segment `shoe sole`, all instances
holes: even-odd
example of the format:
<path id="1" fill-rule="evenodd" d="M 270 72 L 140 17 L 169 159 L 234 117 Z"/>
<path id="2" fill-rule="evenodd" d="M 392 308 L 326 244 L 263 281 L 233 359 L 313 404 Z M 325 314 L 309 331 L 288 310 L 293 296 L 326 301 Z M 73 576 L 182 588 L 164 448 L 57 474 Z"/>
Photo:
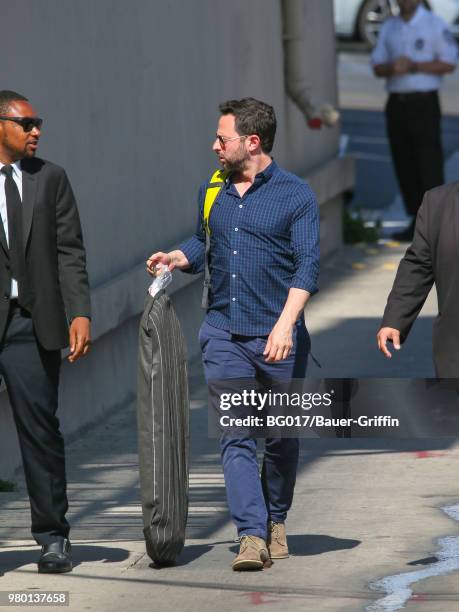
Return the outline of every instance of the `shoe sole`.
<path id="1" fill-rule="evenodd" d="M 74 567 L 69 567 L 71 568 L 58 568 L 54 569 L 42 568 L 38 568 L 38 573 L 55 573 L 53 574 L 71 572 L 73 568 Z"/>
<path id="2" fill-rule="evenodd" d="M 270 558 L 274 560 L 274 559 L 276 560 L 289 558 L 289 554 L 287 553 L 288 554 L 273 556 L 274 555 L 270 555 Z"/>
<path id="3" fill-rule="evenodd" d="M 259 570 L 263 568 L 264 562 L 260 561 L 250 560 L 242 561 L 236 563 L 231 566 L 234 571 L 248 571 Z"/>
<path id="4" fill-rule="evenodd" d="M 236 562 L 232 563 L 232 569 L 235 571 L 250 571 L 259 570 L 264 567 L 265 562 L 269 560 L 269 555 L 261 554 L 260 556 L 260 560 L 243 560 Z"/>

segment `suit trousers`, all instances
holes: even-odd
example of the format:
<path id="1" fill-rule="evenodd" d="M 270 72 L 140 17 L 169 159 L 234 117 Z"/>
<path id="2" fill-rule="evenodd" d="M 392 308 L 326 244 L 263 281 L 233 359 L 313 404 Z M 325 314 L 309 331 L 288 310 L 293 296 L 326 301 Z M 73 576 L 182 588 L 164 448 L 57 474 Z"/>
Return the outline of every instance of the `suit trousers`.
<path id="1" fill-rule="evenodd" d="M 17 431 L 31 508 L 32 524 L 32 534 L 39 545 L 47 544 L 69 535 L 69 526 L 65 517 L 68 507 L 66 488 L 64 442 L 59 429 L 59 422 L 56 415 L 58 403 L 58 390 L 61 356 L 59 350 L 50 351 L 43 348 L 37 340 L 30 314 L 12 302 L 5 332 L 0 347 L 0 375 L 5 381 Z"/>
<path id="2" fill-rule="evenodd" d="M 415 216 L 421 204 L 425 192 L 444 183 L 443 158 L 443 152 L 441 140 L 441 112 L 437 91 L 430 92 L 416 92 L 405 94 L 390 94 L 386 106 L 386 126 L 394 167 L 407 213 Z"/>
<path id="3" fill-rule="evenodd" d="M 257 458 L 257 440 L 250 437 L 236 438 L 223 434 L 220 443 L 224 477 L 229 508 L 239 536 L 252 535 L 267 539 L 267 521 L 284 522 L 293 499 L 299 453 L 299 440 L 295 438 L 266 438 L 261 478 Z M 268 336 L 257 337 L 233 335 L 227 331 L 213 327 L 205 321 L 201 327 L 199 336 L 206 382 L 233 378 L 252 379 L 262 384 L 269 379 L 288 380 L 305 376 L 310 345 L 309 335 L 303 323 L 295 327 L 293 348 L 289 357 L 281 362 L 267 363 L 263 355 Z"/>

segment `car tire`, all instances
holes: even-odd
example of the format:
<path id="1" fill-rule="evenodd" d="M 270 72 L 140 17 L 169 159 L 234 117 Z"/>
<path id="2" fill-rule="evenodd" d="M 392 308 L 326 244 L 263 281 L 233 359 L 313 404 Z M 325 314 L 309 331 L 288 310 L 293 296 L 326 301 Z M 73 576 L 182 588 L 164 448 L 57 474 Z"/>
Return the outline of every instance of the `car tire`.
<path id="1" fill-rule="evenodd" d="M 368 47 L 372 48 L 376 43 L 378 33 L 383 22 L 390 16 L 396 14 L 390 6 L 395 4 L 389 0 L 365 0 L 362 4 L 358 16 L 355 31 L 356 38 L 364 43 Z M 428 0 L 422 0 L 422 3 L 427 10 L 432 10 Z M 370 16 L 373 12 L 374 16 L 372 20 Z"/>
<path id="2" fill-rule="evenodd" d="M 389 0 L 365 0 L 362 5 L 357 19 L 356 30 L 356 37 L 363 42 L 366 46 L 371 47 L 375 45 L 380 28 L 385 19 L 392 14 Z"/>

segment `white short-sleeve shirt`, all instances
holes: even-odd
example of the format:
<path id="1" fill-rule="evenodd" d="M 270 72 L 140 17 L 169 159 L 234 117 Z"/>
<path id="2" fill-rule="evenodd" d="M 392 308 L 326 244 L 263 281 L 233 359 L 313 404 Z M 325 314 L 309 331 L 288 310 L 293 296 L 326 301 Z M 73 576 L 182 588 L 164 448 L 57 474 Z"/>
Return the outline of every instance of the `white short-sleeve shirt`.
<path id="1" fill-rule="evenodd" d="M 372 65 L 391 63 L 399 56 L 406 56 L 415 62 L 425 62 L 437 60 L 454 65 L 458 62 L 458 48 L 454 37 L 447 25 L 439 16 L 419 5 L 411 20 L 406 22 L 399 16 L 389 18 L 383 25 L 371 57 Z M 388 77 L 386 87 L 389 92 L 408 92 L 438 90 L 442 81 L 442 76 L 423 73 L 412 73 L 404 75 Z"/>

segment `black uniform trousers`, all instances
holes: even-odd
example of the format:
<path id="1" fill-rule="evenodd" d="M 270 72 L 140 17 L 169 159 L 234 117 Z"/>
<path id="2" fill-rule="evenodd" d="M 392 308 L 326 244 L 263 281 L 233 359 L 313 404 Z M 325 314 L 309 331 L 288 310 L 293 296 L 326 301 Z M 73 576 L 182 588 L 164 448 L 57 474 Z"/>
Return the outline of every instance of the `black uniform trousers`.
<path id="1" fill-rule="evenodd" d="M 39 343 L 35 335 L 32 319 L 29 313 L 18 306 L 15 300 L 11 302 L 7 326 L 0 347 L 0 375 L 5 381 L 16 425 L 31 508 L 32 522 L 32 534 L 39 545 L 44 545 L 68 536 L 69 526 L 65 518 L 68 507 L 66 488 L 64 444 L 56 415 L 58 403 L 58 388 L 61 358 L 59 350 L 50 351 L 43 348 Z"/>
<path id="2" fill-rule="evenodd" d="M 444 183 L 443 154 L 441 139 L 441 115 L 439 99 L 436 91 L 428 92 L 414 92 L 401 94 L 390 93 L 385 109 L 387 131 L 394 167 L 407 213 L 415 216 L 421 204 L 425 192 Z"/>

